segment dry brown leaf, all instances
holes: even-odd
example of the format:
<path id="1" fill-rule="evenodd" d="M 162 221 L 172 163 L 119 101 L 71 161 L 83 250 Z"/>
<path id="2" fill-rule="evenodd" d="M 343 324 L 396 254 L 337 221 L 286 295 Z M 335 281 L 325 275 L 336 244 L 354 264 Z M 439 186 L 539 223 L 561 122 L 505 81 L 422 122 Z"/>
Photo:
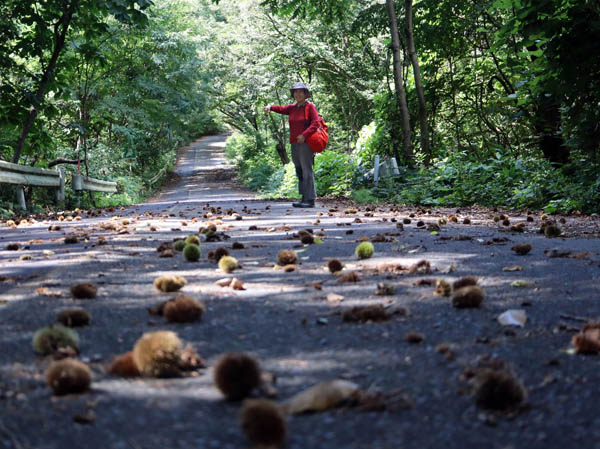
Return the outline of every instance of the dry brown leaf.
<path id="1" fill-rule="evenodd" d="M 231 282 L 231 285 L 232 289 L 237 290 L 245 290 L 243 281 L 239 279 L 235 278 L 233 278 Z"/>
<path id="2" fill-rule="evenodd" d="M 518 265 L 511 265 L 513 266 L 509 266 L 502 268 L 503 273 L 504 272 L 508 272 L 523 271 L 523 267 Z"/>
<path id="3" fill-rule="evenodd" d="M 282 407 L 284 412 L 290 414 L 297 414 L 314 411 L 313 412 L 323 411 L 337 406 L 343 401 L 359 391 L 359 386 L 352 382 L 345 380 L 337 379 L 335 380 L 323 382 L 295 395 L 286 403 Z"/>
<path id="4" fill-rule="evenodd" d="M 35 293 L 41 296 L 56 297 L 60 297 L 61 295 L 61 291 L 51 290 L 46 287 L 40 287 L 35 290 Z"/>
<path id="5" fill-rule="evenodd" d="M 217 285 L 221 287 L 225 287 L 230 286 L 234 278 L 225 278 L 218 280 L 214 283 Z"/>
<path id="6" fill-rule="evenodd" d="M 329 293 L 327 296 L 327 301 L 332 303 L 336 303 L 336 304 L 344 300 L 344 296 L 337 294 L 333 293 Z"/>
<path id="7" fill-rule="evenodd" d="M 596 354 L 600 353 L 600 329 L 592 327 L 593 328 L 584 328 L 583 332 L 577 335 L 573 336 L 572 343 L 575 348 L 575 352 L 579 354 Z"/>

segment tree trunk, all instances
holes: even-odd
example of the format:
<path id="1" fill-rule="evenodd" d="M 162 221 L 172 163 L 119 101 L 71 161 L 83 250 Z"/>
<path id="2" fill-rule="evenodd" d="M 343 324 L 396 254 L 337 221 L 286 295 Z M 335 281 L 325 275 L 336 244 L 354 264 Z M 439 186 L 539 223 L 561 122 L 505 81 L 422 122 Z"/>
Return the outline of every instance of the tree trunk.
<path id="1" fill-rule="evenodd" d="M 47 88 L 54 75 L 57 61 L 65 43 L 66 34 L 70 25 L 78 0 L 73 0 L 61 18 L 54 26 L 54 35 L 55 39 L 53 52 L 41 78 L 40 84 L 33 99 L 33 103 L 25 120 L 18 139 L 14 148 L 13 159 L 13 163 L 18 163 L 26 140 L 36 118 L 39 112 L 39 108 L 44 99 Z"/>
<path id="2" fill-rule="evenodd" d="M 407 48 L 409 57 L 412 64 L 419 107 L 420 138 L 421 148 L 425 156 L 427 165 L 431 159 L 431 150 L 429 136 L 428 117 L 421 74 L 414 40 L 413 27 L 412 10 L 413 0 L 405 0 L 405 33 L 407 41 Z"/>
<path id="3" fill-rule="evenodd" d="M 412 148 L 410 125 L 409 113 L 402 74 L 402 60 L 400 52 L 400 42 L 396 15 L 395 13 L 393 0 L 386 0 L 389 23 L 392 40 L 393 67 L 394 79 L 397 100 L 401 115 L 401 125 L 403 137 L 403 149 L 405 157 L 409 163 L 414 160 L 413 147 Z"/>
<path id="4" fill-rule="evenodd" d="M 565 144 L 564 140 L 560 132 L 562 125 L 560 106 L 552 97 L 547 97 L 543 94 L 539 96 L 536 106 L 536 113 L 534 119 L 534 126 L 537 133 L 538 144 L 540 149 L 546 158 L 555 165 L 561 166 L 568 162 L 570 155 L 569 149 Z"/>
<path id="5" fill-rule="evenodd" d="M 535 105 L 534 128 L 537 134 L 539 148 L 543 154 L 551 163 L 561 166 L 568 162 L 570 155 L 570 150 L 566 145 L 563 137 L 560 132 L 562 127 L 562 119 L 560 109 L 560 102 L 552 96 L 547 96 L 543 85 L 536 87 L 540 91 Z M 537 45 L 531 45 L 526 48 L 531 52 L 538 49 Z M 537 56 L 531 56 L 532 63 L 536 61 Z"/>

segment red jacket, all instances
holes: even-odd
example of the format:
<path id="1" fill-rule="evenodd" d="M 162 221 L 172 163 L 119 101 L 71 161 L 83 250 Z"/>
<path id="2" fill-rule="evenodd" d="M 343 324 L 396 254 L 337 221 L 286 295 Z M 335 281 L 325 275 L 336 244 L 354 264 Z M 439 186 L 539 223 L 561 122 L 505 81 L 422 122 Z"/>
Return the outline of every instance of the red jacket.
<path id="1" fill-rule="evenodd" d="M 314 104 L 308 102 L 302 107 L 298 107 L 294 104 L 289 104 L 284 106 L 274 105 L 270 106 L 272 111 L 289 116 L 290 138 L 290 143 L 297 143 L 297 138 L 300 134 L 304 135 L 305 140 L 317 130 L 318 126 L 318 113 Z M 307 106 L 310 126 L 305 126 L 305 108 Z"/>

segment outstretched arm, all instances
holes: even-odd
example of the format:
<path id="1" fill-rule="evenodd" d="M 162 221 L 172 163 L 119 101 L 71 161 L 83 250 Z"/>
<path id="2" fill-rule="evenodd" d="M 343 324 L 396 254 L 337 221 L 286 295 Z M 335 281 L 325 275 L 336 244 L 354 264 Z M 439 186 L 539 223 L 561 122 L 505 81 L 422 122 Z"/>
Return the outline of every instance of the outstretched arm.
<path id="1" fill-rule="evenodd" d="M 265 106 L 264 111 L 265 113 L 274 112 L 286 115 L 290 114 L 291 107 L 292 105 L 278 106 L 280 105 L 267 105 L 269 106 Z"/>

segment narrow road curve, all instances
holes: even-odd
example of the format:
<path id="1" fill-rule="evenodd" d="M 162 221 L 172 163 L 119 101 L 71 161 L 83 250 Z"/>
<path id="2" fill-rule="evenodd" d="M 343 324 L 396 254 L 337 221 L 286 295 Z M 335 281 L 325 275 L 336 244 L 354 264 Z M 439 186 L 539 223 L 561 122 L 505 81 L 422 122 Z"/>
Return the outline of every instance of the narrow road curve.
<path id="1" fill-rule="evenodd" d="M 147 203 L 129 207 L 43 217 L 14 227 L 0 224 L 0 448 L 96 448 L 133 449 L 250 447 L 237 421 L 241 403 L 225 401 L 213 382 L 213 367 L 223 353 L 242 350 L 259 359 L 262 369 L 276 375 L 279 402 L 319 382 L 337 378 L 354 382 L 363 390 L 382 392 L 383 401 L 366 412 L 347 406 L 320 413 L 288 417 L 288 449 L 495 448 L 529 448 L 565 447 L 600 448 L 600 419 L 596 410 L 600 399 L 600 358 L 573 354 L 571 340 L 587 320 L 600 320 L 600 230 L 598 217 L 565 217 L 560 238 L 548 238 L 537 232 L 542 224 L 540 213 L 506 212 L 510 227 L 492 219 L 503 212 L 480 209 L 428 210 L 387 205 L 359 206 L 340 200 L 319 201 L 316 209 L 293 210 L 290 201 L 263 201 L 234 183 L 233 169 L 223 160 L 224 136 L 205 137 L 182 150 L 176 169 L 179 178 Z M 84 307 L 92 316 L 89 326 L 77 329 L 80 340 L 79 359 L 90 365 L 94 375 L 91 392 L 54 398 L 43 379 L 50 361 L 31 350 L 34 332 L 55 322 L 57 312 L 67 307 Z M 180 378 L 127 380 L 109 375 L 105 369 L 115 356 L 129 351 L 145 331 L 172 330 L 204 358 L 207 366 Z M 477 407 L 467 373 L 487 356 L 504 361 L 528 391 L 524 406 L 507 414 Z M 162 274 L 179 274 L 188 280 L 182 292 L 204 302 L 207 311 L 199 323 L 173 324 L 147 310 L 177 294 L 161 293 L 152 284 Z M 474 275 L 486 294 L 482 305 L 473 309 L 455 309 L 450 298 L 435 293 L 436 280 L 452 281 Z M 195 233 L 212 223 L 217 227 L 216 241 L 201 242 L 202 259 L 188 263 L 178 251 L 173 257 L 159 257 L 158 246 Z M 383 322 L 345 323 L 340 312 L 361 305 L 383 305 L 389 319 Z M 221 246 L 242 264 L 233 274 L 223 273 L 207 255 Z M 523 327 L 501 326 L 496 317 L 510 309 L 524 310 L 528 319 Z M 74 300 L 69 288 L 79 282 L 92 282 L 99 288 L 96 299 Z M 292 271 L 281 270 L 276 257 L 281 249 L 295 249 L 298 261 Z M 333 257 L 345 265 L 341 275 L 355 273 L 354 282 L 343 282 L 326 268 Z M 374 257 L 359 261 L 353 251 L 362 240 L 374 241 Z M 297 232 L 307 228 L 323 243 L 301 244 Z M 215 281 L 236 276 L 245 289 L 218 286 Z M 519 243 L 530 243 L 531 251 L 522 257 L 510 248 Z"/>

